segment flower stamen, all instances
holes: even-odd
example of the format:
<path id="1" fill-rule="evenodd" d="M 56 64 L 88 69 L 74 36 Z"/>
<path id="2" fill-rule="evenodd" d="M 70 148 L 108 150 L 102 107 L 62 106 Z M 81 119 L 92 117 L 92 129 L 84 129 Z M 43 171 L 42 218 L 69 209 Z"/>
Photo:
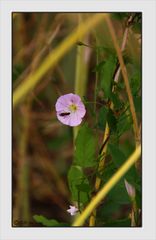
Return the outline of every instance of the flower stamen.
<path id="1" fill-rule="evenodd" d="M 72 112 L 76 112 L 78 108 L 77 107 L 75 104 L 71 104 L 69 107 L 69 110 Z"/>

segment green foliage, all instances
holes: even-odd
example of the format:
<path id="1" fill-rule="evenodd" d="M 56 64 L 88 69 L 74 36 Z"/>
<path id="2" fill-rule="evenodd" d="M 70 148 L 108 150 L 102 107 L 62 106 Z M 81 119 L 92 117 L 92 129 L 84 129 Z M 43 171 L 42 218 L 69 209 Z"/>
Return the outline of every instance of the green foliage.
<path id="1" fill-rule="evenodd" d="M 108 179 L 109 180 L 112 175 L 116 172 L 117 168 L 113 162 L 111 160 L 110 162 L 106 164 L 104 169 L 102 173 L 100 173 L 102 174 L 98 176 L 102 179 L 104 185 Z M 108 155 L 109 157 L 111 156 L 109 155 Z"/>
<path id="2" fill-rule="evenodd" d="M 115 214 L 121 210 L 121 204 L 118 203 L 110 200 L 111 199 L 106 199 L 102 205 L 98 210 L 97 214 L 99 222 L 100 220 L 104 220 L 102 221 L 107 222 L 111 221 L 113 214 Z"/>
<path id="3" fill-rule="evenodd" d="M 141 22 L 137 22 L 139 23 L 135 23 L 133 26 L 133 31 L 137 33 L 139 33 L 140 32 L 142 27 Z"/>
<path id="4" fill-rule="evenodd" d="M 111 93 L 111 100 L 113 103 L 113 108 L 114 110 L 118 110 L 122 108 L 123 106 L 123 102 L 119 99 L 119 95 L 116 93 Z"/>
<path id="5" fill-rule="evenodd" d="M 136 68 L 131 70 L 133 71 L 130 79 L 130 85 L 132 92 L 133 96 L 137 94 L 138 94 L 138 92 L 141 87 L 141 74 L 140 69 L 138 69 Z"/>
<path id="6" fill-rule="evenodd" d="M 103 63 L 100 67 L 99 71 L 100 75 L 101 88 L 103 89 L 105 96 L 105 98 L 109 98 L 111 94 L 111 86 L 113 78 L 113 76 L 115 69 L 117 61 L 115 56 L 114 55 L 110 55 L 107 60 L 107 61 Z"/>
<path id="7" fill-rule="evenodd" d="M 142 30 L 142 13 L 137 13 L 135 19 L 134 18 L 134 23 L 132 27 L 133 31 L 137 33 L 140 33 Z"/>
<path id="8" fill-rule="evenodd" d="M 93 72 L 100 72 L 104 65 L 106 61 L 102 61 L 98 64 L 97 64 L 93 70 Z"/>
<path id="9" fill-rule="evenodd" d="M 124 162 L 126 159 L 125 155 L 123 153 L 120 149 L 119 147 L 114 144 L 109 144 L 108 147 L 110 153 L 112 157 L 114 163 L 116 167 L 120 167 Z"/>
<path id="10" fill-rule="evenodd" d="M 128 158 L 133 152 L 135 148 L 135 144 L 130 141 L 126 139 L 122 145 L 120 143 L 120 149 L 123 153 L 125 156 L 125 158 Z"/>
<path id="11" fill-rule="evenodd" d="M 108 222 L 104 224 L 104 227 L 130 227 L 131 225 L 131 219 L 129 218 L 124 218 L 126 219 L 121 219 L 113 221 Z"/>
<path id="12" fill-rule="evenodd" d="M 115 204 L 126 204 L 130 203 L 130 201 L 127 193 L 125 187 L 123 179 L 122 180 L 118 182 L 115 186 L 109 193 L 107 197 L 107 201 L 109 202 L 113 202 Z M 111 177 L 117 171 L 118 167 L 119 166 L 121 165 L 121 161 L 119 157 L 124 161 L 124 154 L 117 150 L 113 152 L 113 154 L 117 154 L 115 156 L 117 155 L 117 159 L 116 157 L 115 159 L 113 155 L 113 161 L 112 161 L 107 165 L 106 166 L 101 176 L 101 178 L 104 185 Z M 114 164 L 114 160 L 116 161 Z M 128 177 L 127 179 L 129 179 Z M 110 148 L 109 149 L 110 151 Z M 132 173 L 133 175 L 133 172 Z M 127 175 L 126 176 L 127 178 Z"/>
<path id="13" fill-rule="evenodd" d="M 119 115 L 116 127 L 117 127 L 117 132 L 119 136 L 120 136 L 127 131 L 131 129 L 132 129 L 132 118 L 129 112 L 124 112 L 123 114 Z"/>
<path id="14" fill-rule="evenodd" d="M 108 150 L 112 158 L 112 160 L 114 164 L 115 167 L 118 168 L 125 162 L 127 158 L 130 154 L 129 155 L 125 155 L 125 154 L 121 149 L 120 147 L 115 144 L 109 144 L 108 146 Z M 135 166 L 132 166 L 131 168 L 125 176 L 125 177 L 129 182 L 130 183 L 134 185 L 138 182 L 140 181 L 139 178 L 139 176 L 136 170 Z"/>
<path id="15" fill-rule="evenodd" d="M 123 178 L 121 181 L 116 184 L 114 188 L 110 191 L 107 197 L 108 202 L 109 201 L 113 201 L 115 203 L 121 204 L 121 205 L 125 204 L 129 204 L 131 202 L 126 190 Z"/>
<path id="16" fill-rule="evenodd" d="M 109 98 L 111 94 L 111 89 L 113 77 L 117 61 L 116 56 L 114 54 L 110 54 L 109 52 L 107 59 L 102 61 L 97 65 L 96 66 L 93 71 L 95 71 L 99 73 L 100 82 L 100 86 L 104 92 L 105 98 Z"/>
<path id="17" fill-rule="evenodd" d="M 139 96 L 135 96 L 134 99 L 134 103 L 136 111 L 136 112 L 141 113 L 142 101 L 141 97 Z"/>
<path id="18" fill-rule="evenodd" d="M 90 102 L 84 95 L 83 97 L 83 101 L 87 110 L 87 111 L 91 116 L 91 117 L 95 118 L 96 114 L 93 107 L 93 102 Z"/>
<path id="19" fill-rule="evenodd" d="M 129 13 L 125 12 L 114 12 L 116 13 L 112 13 L 112 18 L 116 19 L 117 20 L 122 20 L 128 17 L 129 15 Z"/>
<path id="20" fill-rule="evenodd" d="M 18 64 L 14 66 L 13 69 L 12 76 L 13 82 L 16 81 L 16 80 L 20 75 L 23 71 L 24 70 L 24 66 L 22 64 Z"/>
<path id="21" fill-rule="evenodd" d="M 79 191 L 83 192 L 88 193 L 91 191 L 90 185 L 85 183 L 82 183 L 76 186 L 78 190 Z"/>
<path id="22" fill-rule="evenodd" d="M 139 209 L 143 208 L 142 207 L 142 197 L 141 186 L 140 188 L 141 184 L 140 182 L 137 186 L 135 184 L 136 192 L 136 202 Z M 137 188 L 137 187 L 140 189 L 139 191 Z"/>
<path id="23" fill-rule="evenodd" d="M 99 111 L 98 117 L 98 121 L 97 125 L 100 130 L 104 131 L 106 124 L 107 121 L 110 129 L 111 129 L 111 133 L 115 131 L 116 131 L 117 125 L 117 120 L 115 116 L 113 111 L 110 109 L 104 106 L 105 107 L 101 107 Z"/>
<path id="24" fill-rule="evenodd" d="M 112 132 L 116 131 L 117 127 L 117 120 L 115 116 L 113 111 L 110 109 L 109 109 L 107 117 L 108 124 L 111 131 Z"/>
<path id="25" fill-rule="evenodd" d="M 72 200 L 84 204 L 87 202 L 88 202 L 89 196 L 89 192 L 90 188 L 89 183 L 80 166 L 78 166 L 72 165 L 68 173 L 68 182 L 72 197 Z"/>
<path id="26" fill-rule="evenodd" d="M 94 166 L 95 164 L 95 156 L 96 140 L 94 135 L 92 129 L 91 129 L 86 125 L 88 124 L 84 124 L 80 129 L 78 133 L 78 135 L 75 142 L 76 150 L 75 148 L 74 164 L 79 166 L 83 168 L 90 167 Z"/>
<path id="27" fill-rule="evenodd" d="M 66 223 L 61 223 L 54 219 L 48 219 L 45 217 L 41 215 L 35 215 L 33 216 L 34 220 L 38 223 L 40 223 L 44 226 L 51 227 L 61 227 L 70 226 Z"/>
<path id="28" fill-rule="evenodd" d="M 78 135 L 75 142 L 76 147 L 75 151 L 74 162 L 70 169 L 68 173 L 68 181 L 70 190 L 72 195 L 72 199 L 73 201 L 77 201 L 83 204 L 84 204 L 88 201 L 90 194 L 90 187 L 89 182 L 84 172 L 85 169 L 91 167 L 95 166 L 95 158 L 96 140 L 94 136 L 93 131 L 89 128 L 87 124 L 84 124 L 80 129 L 78 133 Z"/>
<path id="29" fill-rule="evenodd" d="M 100 130 L 104 131 L 107 120 L 108 108 L 107 108 L 104 106 L 100 108 L 98 116 L 98 121 L 97 125 Z"/>

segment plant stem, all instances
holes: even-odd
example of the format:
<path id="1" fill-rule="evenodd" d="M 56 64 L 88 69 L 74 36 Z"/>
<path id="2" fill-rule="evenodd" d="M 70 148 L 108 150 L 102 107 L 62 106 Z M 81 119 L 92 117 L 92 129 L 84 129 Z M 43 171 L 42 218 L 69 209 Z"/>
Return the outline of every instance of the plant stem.
<path id="1" fill-rule="evenodd" d="M 139 145 L 132 154 L 126 161 L 119 169 L 111 178 L 103 187 L 91 201 L 82 213 L 74 222 L 72 225 L 73 226 L 82 226 L 91 213 L 100 203 L 109 192 L 117 183 L 126 173 L 139 158 L 141 155 L 141 145 Z"/>
<path id="2" fill-rule="evenodd" d="M 130 217 L 131 215 L 131 226 L 134 227 L 139 226 L 139 208 L 138 210 L 136 199 L 134 199 L 136 198 L 132 199 L 132 207 Z"/>

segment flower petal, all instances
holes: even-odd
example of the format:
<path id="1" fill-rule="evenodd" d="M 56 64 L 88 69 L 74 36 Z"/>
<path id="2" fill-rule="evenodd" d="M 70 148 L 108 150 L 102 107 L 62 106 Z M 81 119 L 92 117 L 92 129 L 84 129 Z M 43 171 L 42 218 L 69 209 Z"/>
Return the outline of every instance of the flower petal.
<path id="1" fill-rule="evenodd" d="M 70 94 L 70 101 L 71 99 L 72 103 L 77 104 L 79 104 L 79 103 L 81 100 L 80 96 L 79 96 L 75 94 Z"/>
<path id="2" fill-rule="evenodd" d="M 65 96 L 60 96 L 62 97 L 59 97 L 55 105 L 56 111 L 66 111 L 67 110 L 70 103 L 71 102 L 67 99 L 66 98 Z"/>
<path id="3" fill-rule="evenodd" d="M 70 125 L 70 115 L 60 116 L 60 112 L 57 112 L 57 117 L 60 122 L 66 125 Z"/>
<path id="4" fill-rule="evenodd" d="M 81 102 L 79 102 L 78 106 L 78 110 L 77 111 L 80 117 L 83 118 L 86 113 L 86 110 L 84 104 Z"/>
<path id="5" fill-rule="evenodd" d="M 73 207 L 71 204 L 69 209 L 67 209 L 68 214 L 69 212 L 71 216 L 73 216 L 77 214 L 78 208 L 77 209 L 74 205 Z"/>
<path id="6" fill-rule="evenodd" d="M 79 116 L 77 112 L 73 113 L 71 113 L 70 116 L 70 120 L 69 125 L 72 126 L 76 126 L 80 125 L 81 121 L 82 123 L 82 118 Z"/>

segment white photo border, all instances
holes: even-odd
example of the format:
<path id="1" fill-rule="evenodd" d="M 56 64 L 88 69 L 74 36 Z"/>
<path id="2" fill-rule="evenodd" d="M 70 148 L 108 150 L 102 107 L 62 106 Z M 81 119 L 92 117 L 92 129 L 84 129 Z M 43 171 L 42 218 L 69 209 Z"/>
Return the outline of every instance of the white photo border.
<path id="1" fill-rule="evenodd" d="M 120 1 L 112 0 L 107 0 L 103 1 L 97 0 L 67 0 L 38 0 L 0 0 L 0 98 L 1 102 L 0 113 L 0 198 L 0 240 L 89 240 L 106 240 L 156 240 L 156 181 L 156 146 L 156 109 L 155 105 L 156 101 L 156 0 L 124 0 Z M 123 12 L 142 12 L 142 38 L 143 42 L 142 47 L 142 93 L 143 117 L 142 121 L 143 125 L 142 136 L 143 185 L 142 192 L 142 206 L 143 208 L 142 227 L 136 228 L 58 228 L 33 228 L 29 227 L 19 228 L 12 227 L 11 219 L 12 207 L 12 154 L 12 85 L 12 24 L 11 20 L 12 12 Z"/>

